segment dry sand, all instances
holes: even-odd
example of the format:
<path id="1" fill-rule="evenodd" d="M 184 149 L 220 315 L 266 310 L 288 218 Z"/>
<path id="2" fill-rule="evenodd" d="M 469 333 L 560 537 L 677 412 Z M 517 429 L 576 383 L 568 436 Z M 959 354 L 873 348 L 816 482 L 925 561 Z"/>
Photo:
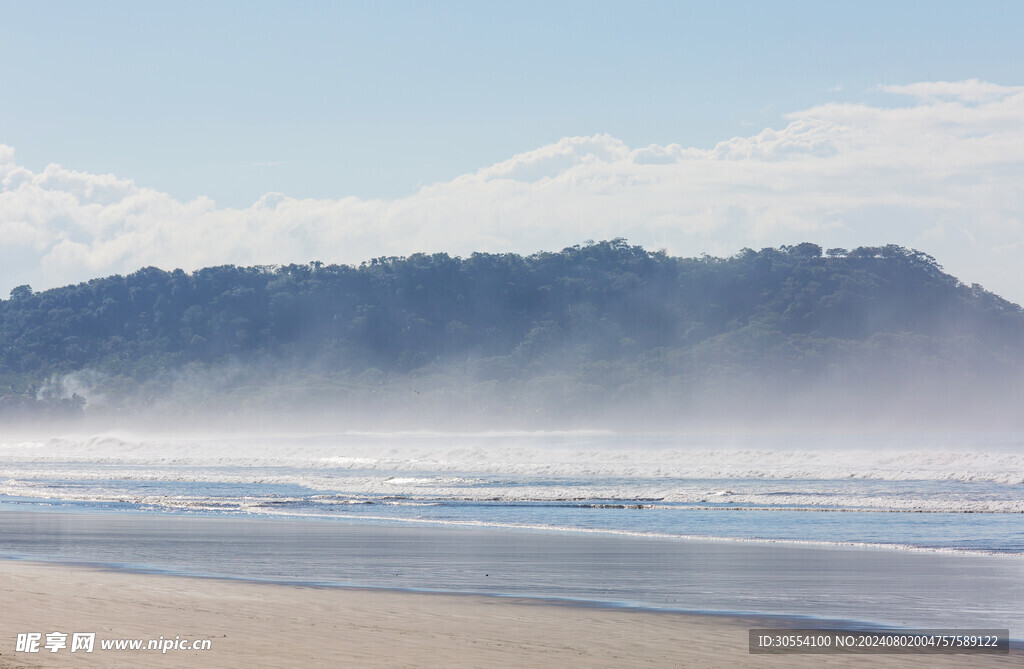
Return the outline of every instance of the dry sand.
<path id="1" fill-rule="evenodd" d="M 579 607 L 528 600 L 296 586 L 117 572 L 74 566 L 0 560 L 0 667 L 372 667 L 933 667 L 1007 667 L 1024 665 L 1024 653 L 1015 649 L 1010 656 L 949 655 L 795 656 L 749 655 L 747 648 L 748 628 L 771 626 L 764 620 Z M 67 652 L 15 653 L 18 632 L 55 632 L 96 632 L 96 648 L 91 654 Z M 99 639 L 151 638 L 211 639 L 210 651 L 102 651 Z"/>

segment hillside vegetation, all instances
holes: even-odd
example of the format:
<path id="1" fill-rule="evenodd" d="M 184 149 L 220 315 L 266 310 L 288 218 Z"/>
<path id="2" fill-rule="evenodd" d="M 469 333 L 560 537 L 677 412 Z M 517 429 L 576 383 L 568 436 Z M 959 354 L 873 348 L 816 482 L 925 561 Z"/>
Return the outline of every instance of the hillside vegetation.
<path id="1" fill-rule="evenodd" d="M 0 415 L 143 415 L 148 413 L 257 415 L 278 411 L 318 411 L 360 423 L 402 416 L 580 425 L 620 421 L 677 423 L 704 420 L 815 420 L 855 422 L 866 417 L 936 419 L 954 415 L 998 421 L 1019 398 L 1017 383 L 1024 359 L 1024 315 L 1018 306 L 948 275 L 928 254 L 895 246 L 827 250 L 810 243 L 740 253 L 728 258 L 680 258 L 614 240 L 529 255 L 476 253 L 464 259 L 440 254 L 374 259 L 356 267 L 315 262 L 305 265 L 207 268 L 191 273 L 150 268 L 37 293 L 22 285 L 0 307 Z"/>

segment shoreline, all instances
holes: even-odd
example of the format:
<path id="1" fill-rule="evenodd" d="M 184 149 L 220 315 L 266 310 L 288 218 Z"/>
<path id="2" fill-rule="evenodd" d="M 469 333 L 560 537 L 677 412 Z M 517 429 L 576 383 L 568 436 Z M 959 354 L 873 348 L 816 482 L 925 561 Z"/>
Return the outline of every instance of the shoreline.
<path id="1" fill-rule="evenodd" d="M 162 514 L 0 511 L 0 559 L 145 575 L 185 577 L 208 582 L 225 580 L 262 585 L 347 589 L 415 595 L 528 599 L 561 607 L 664 614 L 754 617 L 812 628 L 834 623 L 849 629 L 944 629 L 974 627 L 1009 628 L 1012 637 L 1023 641 L 1024 621 L 1018 603 L 1024 594 L 1024 562 L 1013 556 L 931 554 L 856 546 L 796 546 L 777 543 L 687 540 L 485 528 L 423 527 L 401 523 L 383 525 L 214 516 L 201 517 Z"/>
<path id="2" fill-rule="evenodd" d="M 1024 653 L 1018 646 L 1007 655 L 757 655 L 748 654 L 748 629 L 783 625 L 784 618 L 655 611 L 586 606 L 530 598 L 412 592 L 380 589 L 309 586 L 121 571 L 86 566 L 4 559 L 0 562 L 0 668 L 66 666 L 110 666 L 120 661 L 139 667 L 192 666 L 257 667 L 288 666 L 569 666 L 592 667 L 651 666 L 811 666 L 952 667 L 956 666 L 1003 667 L 1019 665 Z M 95 632 L 98 639 L 210 639 L 209 651 L 123 651 L 95 649 L 93 653 L 15 653 L 17 633 Z M 788 626 L 811 624 L 790 619 Z"/>
<path id="3" fill-rule="evenodd" d="M 810 615 L 764 613 L 753 611 L 712 610 L 660 607 L 635 603 L 578 598 L 479 591 L 459 591 L 425 588 L 342 584 L 330 582 L 297 581 L 241 576 L 202 574 L 155 568 L 134 567 L 109 563 L 93 563 L 16 557 L 0 553 L 0 573 L 4 573 L 3 565 L 9 563 L 103 573 L 175 578 L 199 581 L 221 582 L 320 590 L 332 590 L 370 594 L 378 593 L 432 597 L 447 597 L 470 600 L 475 598 L 574 609 L 623 612 L 658 615 L 694 616 L 748 621 L 751 626 L 765 628 L 871 630 L 900 631 L 900 626 L 861 620 L 828 618 Z M 1024 648 L 1024 638 L 1011 640 L 1011 646 Z"/>
<path id="4" fill-rule="evenodd" d="M 1024 560 L 1024 551 L 958 548 L 883 542 L 751 537 L 741 537 L 632 531 L 616 529 L 534 525 L 480 521 L 468 521 L 339 514 L 295 514 L 217 512 L 207 513 L 141 508 L 104 508 L 60 500 L 59 506 L 0 500 L 0 513 L 53 514 L 112 516 L 139 516 L 155 518 L 198 518 L 248 522 L 282 522 L 339 523 L 385 527 L 431 527 L 443 530 L 450 529 L 483 530 L 532 533 L 569 536 L 586 536 L 692 542 L 702 543 L 741 544 L 804 548 L 892 551 L 896 553 Z M 940 511 L 845 509 L 785 509 L 786 512 L 833 513 L 873 513 L 983 515 L 1015 515 L 1019 512 Z M 713 510 L 725 513 L 751 510 L 741 507 L 696 508 L 691 510 L 704 511 Z"/>

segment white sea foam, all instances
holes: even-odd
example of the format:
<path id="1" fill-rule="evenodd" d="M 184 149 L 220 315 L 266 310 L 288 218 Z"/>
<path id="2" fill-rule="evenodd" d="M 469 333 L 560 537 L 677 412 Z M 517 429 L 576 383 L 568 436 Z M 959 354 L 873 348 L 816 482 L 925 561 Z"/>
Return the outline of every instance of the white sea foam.
<path id="1" fill-rule="evenodd" d="M 998 450 L 986 449 L 994 444 L 967 438 L 959 449 L 951 449 L 947 438 L 936 448 L 894 448 L 891 443 L 866 446 L 867 438 L 848 438 L 846 443 L 825 447 L 805 438 L 793 449 L 794 439 L 772 448 L 724 447 L 711 448 L 699 441 L 680 447 L 657 440 L 596 435 L 552 438 L 522 436 L 494 438 L 434 435 L 371 437 L 341 435 L 333 439 L 171 440 L 127 439 L 109 436 L 0 444 L 0 467 L 18 463 L 77 463 L 197 467 L 296 467 L 304 469 L 369 470 L 399 472 L 469 472 L 488 475 L 568 477 L 580 479 L 599 477 L 705 479 L 872 479 L 894 481 L 929 480 L 986 481 L 1007 484 L 1024 484 L 1024 443 L 997 442 Z M 921 446 L 919 438 L 910 445 Z"/>
<path id="2" fill-rule="evenodd" d="M 946 435 L 941 437 L 863 436 L 676 437 L 619 435 L 599 432 L 460 434 L 426 433 L 320 435 L 315 437 L 183 438 L 146 439 L 124 434 L 0 442 L 0 496 L 159 504 L 159 494 L 140 502 L 136 483 L 227 484 L 247 486 L 296 486 L 319 494 L 340 494 L 347 499 L 401 495 L 419 503 L 440 499 L 524 501 L 609 500 L 704 505 L 729 503 L 735 508 L 786 508 L 902 511 L 1024 513 L 1024 437 L 1017 435 Z M 947 487 L 915 486 L 913 482 L 949 483 Z M 346 504 L 355 502 L 317 499 L 320 504 Z"/>
<path id="3" fill-rule="evenodd" d="M 832 491 L 808 493 L 783 493 L 733 492 L 725 498 L 699 489 L 683 490 L 654 489 L 640 485 L 557 487 L 523 485 L 515 488 L 496 487 L 479 490 L 414 483 L 398 486 L 386 480 L 367 478 L 327 480 L 297 476 L 287 477 L 250 479 L 236 482 L 252 485 L 291 484 L 318 490 L 336 490 L 344 497 L 318 495 L 296 498 L 258 496 L 247 500 L 252 504 L 278 505 L 302 502 L 325 505 L 349 505 L 373 502 L 411 506 L 437 505 L 444 500 L 503 502 L 537 502 L 564 503 L 603 500 L 580 505 L 590 508 L 639 508 L 681 512 L 695 510 L 828 511 L 943 513 L 1024 513 L 1024 491 L 1011 490 L 1001 497 L 977 498 L 948 492 L 925 495 L 913 492 L 883 495 L 862 491 L 851 493 Z M 85 483 L 70 485 L 58 482 L 11 479 L 0 482 L 0 496 L 91 502 L 117 502 L 140 505 L 178 507 L 184 497 L 177 495 L 137 494 L 128 480 L 118 486 L 108 481 L 91 484 Z M 159 476 L 151 474 L 140 480 L 155 481 Z M 209 476 L 210 482 L 223 482 L 221 477 Z M 169 475 L 168 480 L 182 482 L 178 475 Z M 388 499 L 397 496 L 403 500 Z"/>

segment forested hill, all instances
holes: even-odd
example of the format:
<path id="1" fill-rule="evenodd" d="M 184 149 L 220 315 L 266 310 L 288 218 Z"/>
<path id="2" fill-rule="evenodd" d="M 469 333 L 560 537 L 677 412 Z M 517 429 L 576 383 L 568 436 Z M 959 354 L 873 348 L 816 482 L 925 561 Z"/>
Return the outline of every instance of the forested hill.
<path id="1" fill-rule="evenodd" d="M 900 395 L 918 410 L 994 406 L 976 398 L 986 388 L 1005 398 L 1017 392 L 1014 379 L 1024 367 L 1024 315 L 1018 306 L 944 273 L 931 256 L 896 246 L 827 250 L 810 243 L 740 253 L 730 258 L 679 258 L 613 240 L 528 256 L 478 253 L 459 259 L 442 254 L 373 259 L 357 267 L 322 264 L 247 267 L 219 266 L 190 273 L 152 268 L 37 293 L 22 285 L 0 304 L 0 414 L 40 410 L 138 412 L 157 406 L 183 412 L 211 404 L 228 411 L 272 405 L 283 409 L 316 404 L 331 408 L 463 407 L 486 415 L 582 416 L 595 411 L 685 413 L 739 401 L 765 414 L 806 401 L 821 402 L 829 412 L 882 410 Z M 936 380 L 947 386 L 936 396 Z"/>

